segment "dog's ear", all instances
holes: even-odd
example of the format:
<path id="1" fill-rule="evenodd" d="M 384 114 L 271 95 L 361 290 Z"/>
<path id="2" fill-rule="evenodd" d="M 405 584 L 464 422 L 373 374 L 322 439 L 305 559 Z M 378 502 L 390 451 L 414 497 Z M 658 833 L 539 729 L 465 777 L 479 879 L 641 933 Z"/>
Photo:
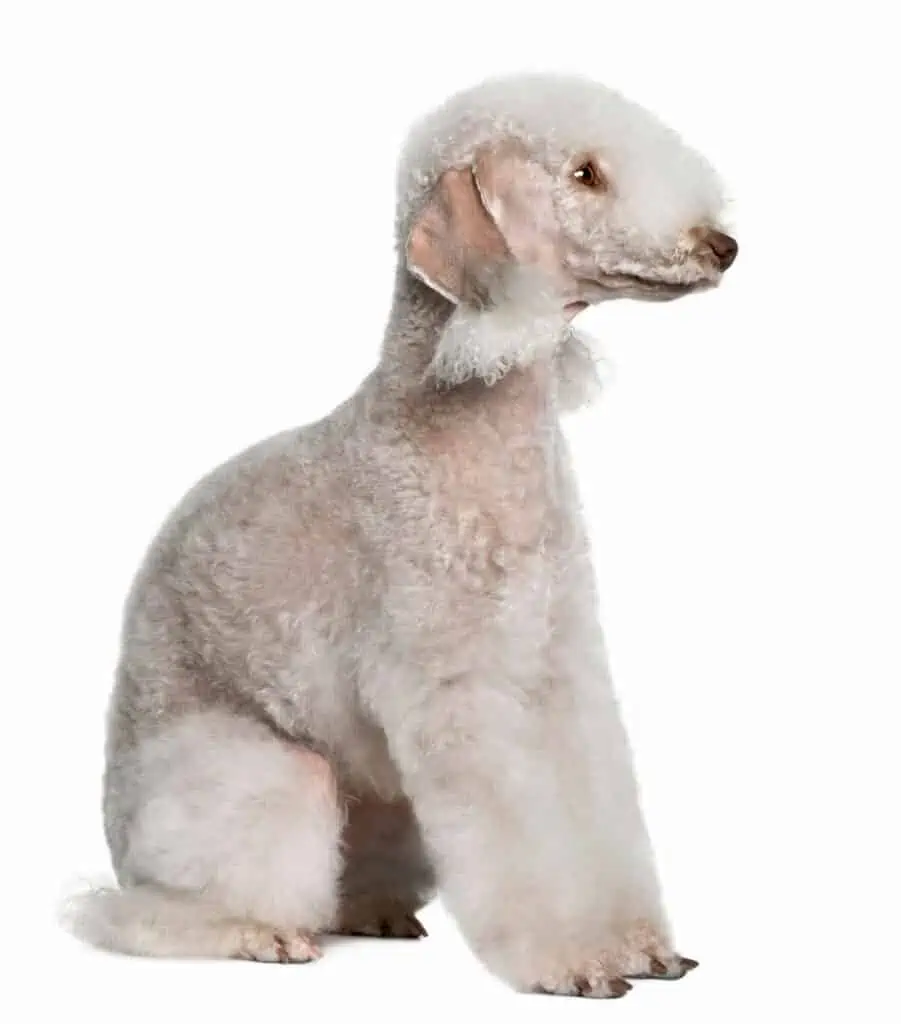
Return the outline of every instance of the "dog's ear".
<path id="1" fill-rule="evenodd" d="M 451 168 L 443 173 L 414 224 L 407 240 L 406 251 L 407 266 L 411 272 L 452 302 L 482 305 L 487 302 L 487 293 L 494 269 L 510 260 L 510 253 L 498 228 L 484 207 L 472 167 Z"/>
<path id="2" fill-rule="evenodd" d="M 406 246 L 406 261 L 410 271 L 452 302 L 481 306 L 490 305 L 492 285 L 504 267 L 516 262 L 539 267 L 556 279 L 561 274 L 549 174 L 528 158 L 520 144 L 512 142 L 478 152 L 471 166 L 444 171 L 411 229 Z"/>

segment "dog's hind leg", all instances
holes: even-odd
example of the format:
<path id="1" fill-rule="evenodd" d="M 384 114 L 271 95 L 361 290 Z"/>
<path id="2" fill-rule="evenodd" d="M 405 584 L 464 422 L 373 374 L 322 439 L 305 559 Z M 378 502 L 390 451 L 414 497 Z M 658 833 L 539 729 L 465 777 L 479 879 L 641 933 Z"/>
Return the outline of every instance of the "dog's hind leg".
<path id="1" fill-rule="evenodd" d="M 417 911 L 429 901 L 434 893 L 435 880 L 410 803 L 403 798 L 392 801 L 382 800 L 372 795 L 350 795 L 347 806 L 347 823 L 344 834 L 344 871 L 341 882 L 340 909 L 336 931 L 346 934 L 418 939 L 427 933 L 416 916 Z"/>
<path id="2" fill-rule="evenodd" d="M 320 955 L 312 937 L 331 928 L 336 915 L 343 817 L 334 772 L 324 757 L 278 736 L 263 725 L 222 711 L 193 713 L 157 727 L 154 733 L 112 758 L 108 775 L 107 822 L 120 888 L 87 893 L 72 902 L 71 924 L 75 933 L 99 946 L 135 955 L 229 957 L 274 961 L 306 961 Z"/>

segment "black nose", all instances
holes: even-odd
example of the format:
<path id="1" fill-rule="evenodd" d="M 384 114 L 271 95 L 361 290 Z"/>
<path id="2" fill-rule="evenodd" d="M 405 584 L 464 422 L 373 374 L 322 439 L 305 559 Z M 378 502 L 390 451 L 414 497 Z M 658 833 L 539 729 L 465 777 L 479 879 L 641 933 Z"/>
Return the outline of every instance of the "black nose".
<path id="1" fill-rule="evenodd" d="M 705 241 L 717 259 L 721 271 L 727 270 L 735 261 L 738 251 L 738 245 L 735 239 L 725 233 L 710 229 L 706 234 Z"/>

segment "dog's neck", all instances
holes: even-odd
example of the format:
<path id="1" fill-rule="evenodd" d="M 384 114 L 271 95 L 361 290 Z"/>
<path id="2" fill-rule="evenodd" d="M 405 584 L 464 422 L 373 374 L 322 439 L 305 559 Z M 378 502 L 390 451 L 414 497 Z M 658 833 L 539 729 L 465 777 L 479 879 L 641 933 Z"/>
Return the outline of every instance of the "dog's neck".
<path id="1" fill-rule="evenodd" d="M 437 340 L 454 310 L 453 304 L 409 273 L 403 265 L 399 265 L 396 273 L 394 294 L 381 351 L 378 372 L 388 386 L 405 390 L 421 388 L 436 347 Z"/>
<path id="2" fill-rule="evenodd" d="M 436 410 L 442 408 L 459 413 L 472 406 L 500 411 L 509 406 L 516 406 L 516 419 L 521 421 L 524 408 L 533 409 L 536 416 L 543 410 L 552 410 L 554 379 L 550 359 L 538 360 L 527 368 L 514 368 L 492 386 L 477 378 L 447 389 L 441 389 L 428 373 L 441 334 L 454 311 L 455 306 L 411 274 L 401 264 L 397 271 L 393 301 L 386 328 L 378 365 L 373 376 L 373 383 L 382 396 Z"/>

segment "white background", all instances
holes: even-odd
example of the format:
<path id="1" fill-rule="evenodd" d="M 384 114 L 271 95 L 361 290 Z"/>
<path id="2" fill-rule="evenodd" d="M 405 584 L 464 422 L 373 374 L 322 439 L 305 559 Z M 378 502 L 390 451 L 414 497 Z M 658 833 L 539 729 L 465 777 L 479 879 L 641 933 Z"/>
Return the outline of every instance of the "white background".
<path id="1" fill-rule="evenodd" d="M 882 3 L 443 3 L 5 2 L 0 10 L 0 323 L 3 435 L 3 907 L 0 1015 L 18 1022 L 63 1013 L 100 1021 L 287 1020 L 352 1015 L 398 1020 L 453 1016 L 733 1022 L 825 1018 L 896 1019 L 898 960 L 898 747 L 901 382 L 898 275 L 897 61 Z M 600 404 L 570 424 L 595 544 L 607 632 L 680 948 L 703 964 L 681 984 L 644 983 L 616 1004 L 512 995 L 479 967 L 437 905 L 424 914 L 433 935 L 419 944 L 343 941 L 313 967 L 135 961 L 87 951 L 53 924 L 54 901 L 75 881 L 107 870 L 99 812 L 104 711 L 111 682 L 122 598 L 150 536 L 182 491 L 215 463 L 262 436 L 324 414 L 355 387 L 376 359 L 392 278 L 393 161 L 409 120 L 452 90 L 500 70 L 585 71 L 653 108 L 707 154 L 727 178 L 741 252 L 721 291 L 665 306 L 613 305 L 583 315 L 582 325 L 602 337 L 615 373 Z"/>

